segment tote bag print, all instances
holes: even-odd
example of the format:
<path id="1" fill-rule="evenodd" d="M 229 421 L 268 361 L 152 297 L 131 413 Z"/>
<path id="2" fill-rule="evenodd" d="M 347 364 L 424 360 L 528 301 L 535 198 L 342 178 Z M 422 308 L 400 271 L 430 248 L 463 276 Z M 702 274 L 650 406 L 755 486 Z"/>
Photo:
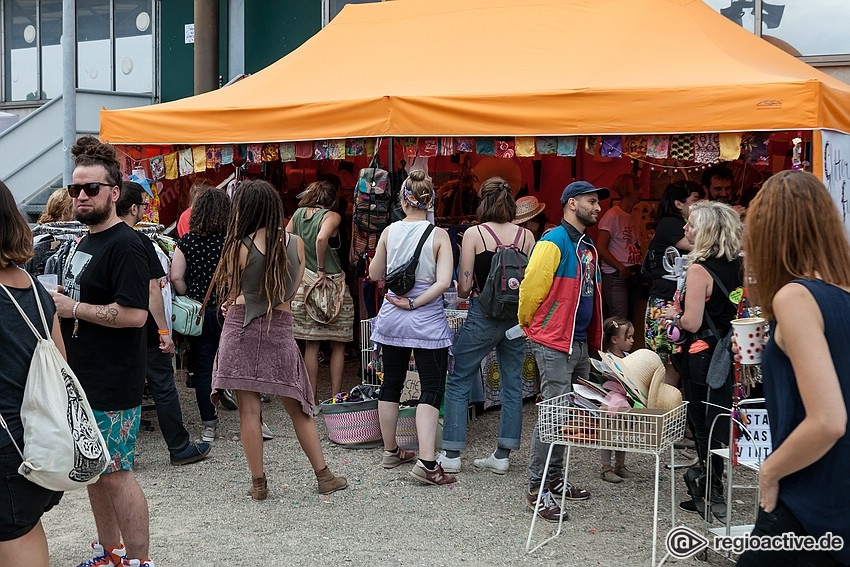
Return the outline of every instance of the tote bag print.
<path id="1" fill-rule="evenodd" d="M 21 409 L 21 419 L 24 430 L 24 450 L 19 473 L 31 481 L 47 489 L 58 491 L 68 491 L 94 483 L 109 463 L 109 453 L 86 397 L 77 379 L 51 339 L 39 296 L 33 283 L 33 287 L 45 334 L 41 336 L 9 291 L 3 288 L 38 339 L 27 378 Z"/>

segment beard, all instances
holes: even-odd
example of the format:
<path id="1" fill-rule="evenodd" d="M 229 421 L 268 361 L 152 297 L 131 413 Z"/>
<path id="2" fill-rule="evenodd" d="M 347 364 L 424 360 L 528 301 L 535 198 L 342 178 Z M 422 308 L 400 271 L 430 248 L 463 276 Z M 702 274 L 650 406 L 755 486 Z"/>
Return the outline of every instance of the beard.
<path id="1" fill-rule="evenodd" d="M 597 223 L 597 219 L 595 218 L 591 209 L 586 209 L 579 207 L 576 211 L 576 217 L 587 227 L 593 226 Z"/>
<path id="2" fill-rule="evenodd" d="M 103 223 L 109 218 L 111 211 L 108 203 L 102 208 L 93 208 L 87 212 L 75 211 L 75 217 L 78 222 L 88 226 L 94 226 Z"/>

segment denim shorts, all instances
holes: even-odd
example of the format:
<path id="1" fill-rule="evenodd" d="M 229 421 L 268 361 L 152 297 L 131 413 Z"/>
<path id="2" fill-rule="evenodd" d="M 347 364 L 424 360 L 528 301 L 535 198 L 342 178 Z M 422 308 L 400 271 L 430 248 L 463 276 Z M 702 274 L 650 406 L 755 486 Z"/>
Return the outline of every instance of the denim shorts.
<path id="1" fill-rule="evenodd" d="M 10 444 L 0 450 L 0 541 L 10 541 L 24 536 L 34 528 L 43 514 L 59 503 L 63 493 L 51 491 L 31 482 L 17 472 L 22 460 L 14 446 Z"/>
<path id="2" fill-rule="evenodd" d="M 140 424 L 141 412 L 141 406 L 115 411 L 105 411 L 93 410 L 94 417 L 105 440 L 112 460 L 103 474 L 106 474 L 122 470 L 133 470 L 137 436 Z"/>

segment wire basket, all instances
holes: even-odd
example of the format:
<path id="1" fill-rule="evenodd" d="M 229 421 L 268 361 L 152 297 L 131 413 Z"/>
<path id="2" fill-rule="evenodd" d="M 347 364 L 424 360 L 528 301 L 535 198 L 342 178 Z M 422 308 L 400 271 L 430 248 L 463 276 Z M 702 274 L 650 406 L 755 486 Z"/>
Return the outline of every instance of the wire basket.
<path id="1" fill-rule="evenodd" d="M 687 402 L 669 411 L 654 409 L 633 408 L 616 411 L 576 407 L 574 393 L 568 393 L 539 403 L 539 434 L 541 442 L 584 447 L 656 454 L 669 449 L 672 444 L 684 435 Z"/>

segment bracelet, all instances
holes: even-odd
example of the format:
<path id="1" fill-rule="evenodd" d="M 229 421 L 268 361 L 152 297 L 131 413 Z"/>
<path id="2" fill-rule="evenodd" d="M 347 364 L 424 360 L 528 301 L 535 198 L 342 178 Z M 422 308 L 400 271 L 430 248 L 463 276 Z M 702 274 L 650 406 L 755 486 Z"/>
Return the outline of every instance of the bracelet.
<path id="1" fill-rule="evenodd" d="M 410 298 L 408 298 L 409 309 L 412 310 L 416 309 L 415 308 L 414 300 Z"/>
<path id="2" fill-rule="evenodd" d="M 170 331 L 167 329 L 158 329 L 158 334 L 162 336 L 166 336 L 170 335 Z"/>
<path id="3" fill-rule="evenodd" d="M 74 320 L 72 331 L 72 338 L 77 338 L 78 334 L 79 326 L 79 321 L 76 315 L 77 309 L 81 302 L 77 301 L 72 308 L 72 316 Z"/>
<path id="4" fill-rule="evenodd" d="M 674 316 L 672 323 L 675 327 L 680 327 L 680 323 L 683 313 L 679 313 Z"/>
<path id="5" fill-rule="evenodd" d="M 325 272 L 325 268 L 323 267 L 317 267 L 317 272 Z"/>
<path id="6" fill-rule="evenodd" d="M 77 311 L 78 306 L 79 308 L 80 303 L 78 300 L 73 306 L 72 309 L 72 318 L 76 320 L 77 318 L 76 313 Z"/>

